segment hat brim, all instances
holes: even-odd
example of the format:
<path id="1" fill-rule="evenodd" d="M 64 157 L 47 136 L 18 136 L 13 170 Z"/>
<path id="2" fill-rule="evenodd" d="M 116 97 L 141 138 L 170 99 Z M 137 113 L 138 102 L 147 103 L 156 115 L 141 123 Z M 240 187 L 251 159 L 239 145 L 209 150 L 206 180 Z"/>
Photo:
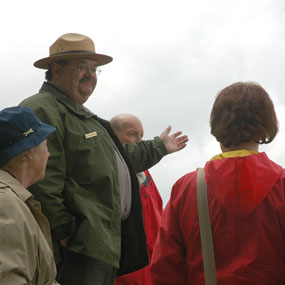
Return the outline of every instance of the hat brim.
<path id="1" fill-rule="evenodd" d="M 41 125 L 32 133 L 31 133 L 26 137 L 24 137 L 13 144 L 5 148 L 0 151 L 0 167 L 2 167 L 10 160 L 14 157 L 28 149 L 35 147 L 45 140 L 49 135 L 55 131 L 56 131 L 56 128 L 47 124 L 43 123 L 41 123 Z"/>
<path id="2" fill-rule="evenodd" d="M 76 59 L 90 59 L 95 60 L 97 65 L 100 66 L 110 63 L 113 59 L 112 57 L 106 55 L 94 53 L 78 52 L 80 53 L 75 53 L 61 54 L 50 56 L 39 60 L 34 63 L 34 66 L 41 69 L 48 69 L 51 63 L 63 60 Z"/>

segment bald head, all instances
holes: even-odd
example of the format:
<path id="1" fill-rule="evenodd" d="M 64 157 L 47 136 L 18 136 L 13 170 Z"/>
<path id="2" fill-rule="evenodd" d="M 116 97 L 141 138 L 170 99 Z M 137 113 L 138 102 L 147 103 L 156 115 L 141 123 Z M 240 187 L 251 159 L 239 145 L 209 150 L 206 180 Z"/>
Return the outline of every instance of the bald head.
<path id="1" fill-rule="evenodd" d="M 144 133 L 143 127 L 141 121 L 135 116 L 131 114 L 120 114 L 115 116 L 110 120 L 111 126 L 114 131 L 122 143 L 131 143 L 141 141 Z"/>

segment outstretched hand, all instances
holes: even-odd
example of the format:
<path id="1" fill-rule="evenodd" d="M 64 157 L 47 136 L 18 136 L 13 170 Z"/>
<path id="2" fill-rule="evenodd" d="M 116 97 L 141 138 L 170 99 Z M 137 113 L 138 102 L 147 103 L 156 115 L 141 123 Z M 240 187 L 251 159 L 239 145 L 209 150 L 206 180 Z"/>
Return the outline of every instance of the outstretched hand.
<path id="1" fill-rule="evenodd" d="M 188 141 L 189 140 L 187 135 L 182 135 L 181 137 L 182 132 L 180 131 L 175 132 L 174 134 L 170 135 L 169 134 L 171 130 L 171 126 L 169 126 L 161 133 L 160 137 L 162 140 L 169 154 L 180 150 L 183 149 Z"/>

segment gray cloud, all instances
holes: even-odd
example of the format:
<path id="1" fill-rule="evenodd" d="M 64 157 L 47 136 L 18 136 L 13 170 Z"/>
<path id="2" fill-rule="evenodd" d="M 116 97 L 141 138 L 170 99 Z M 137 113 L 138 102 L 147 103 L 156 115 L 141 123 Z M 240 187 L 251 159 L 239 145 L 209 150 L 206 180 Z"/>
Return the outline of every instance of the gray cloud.
<path id="1" fill-rule="evenodd" d="M 285 5 L 282 0 L 244 0 L 238 1 L 218 0 L 188 1 L 148 0 L 138 2 L 133 0 L 119 1 L 82 1 L 82 11 L 74 1 L 50 1 L 43 11 L 36 0 L 23 3 L 21 0 L 16 11 L 13 3 L 5 3 L 0 23 L 3 28 L 2 37 L 0 77 L 2 85 L 2 99 L 0 103 L 1 108 L 17 104 L 26 97 L 37 92 L 44 78 L 44 71 L 35 69 L 32 64 L 35 60 L 48 55 L 48 48 L 53 41 L 62 34 L 68 32 L 77 32 L 86 34 L 93 38 L 98 52 L 112 55 L 115 61 L 104 67 L 96 89 L 86 106 L 102 117 L 108 119 L 119 113 L 132 113 L 141 118 L 145 128 L 145 138 L 150 138 L 161 133 L 168 124 L 172 124 L 174 130 L 182 130 L 190 136 L 189 146 L 179 153 L 166 157 L 151 170 L 163 198 L 165 205 L 169 197 L 171 186 L 179 177 L 203 164 L 220 150 L 214 138 L 209 134 L 209 114 L 217 92 L 224 87 L 236 81 L 257 81 L 272 95 L 280 122 L 280 132 L 272 146 L 262 147 L 280 164 L 285 158 L 282 142 L 285 137 L 283 127 L 285 121 L 284 112 L 285 98 L 283 92 L 285 32 L 284 34 Z"/>

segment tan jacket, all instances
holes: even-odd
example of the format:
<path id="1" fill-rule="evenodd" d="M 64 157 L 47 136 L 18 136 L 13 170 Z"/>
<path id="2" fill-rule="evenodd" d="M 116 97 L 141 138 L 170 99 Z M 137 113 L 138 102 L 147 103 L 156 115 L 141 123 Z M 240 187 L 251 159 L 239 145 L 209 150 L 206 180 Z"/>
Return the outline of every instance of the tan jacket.
<path id="1" fill-rule="evenodd" d="M 49 225 L 47 219 L 41 212 L 39 202 L 32 199 L 32 194 L 27 190 L 13 177 L 7 172 L 0 170 L 0 285 L 32 284 L 43 285 L 55 284 L 56 269 L 52 252 Z"/>

